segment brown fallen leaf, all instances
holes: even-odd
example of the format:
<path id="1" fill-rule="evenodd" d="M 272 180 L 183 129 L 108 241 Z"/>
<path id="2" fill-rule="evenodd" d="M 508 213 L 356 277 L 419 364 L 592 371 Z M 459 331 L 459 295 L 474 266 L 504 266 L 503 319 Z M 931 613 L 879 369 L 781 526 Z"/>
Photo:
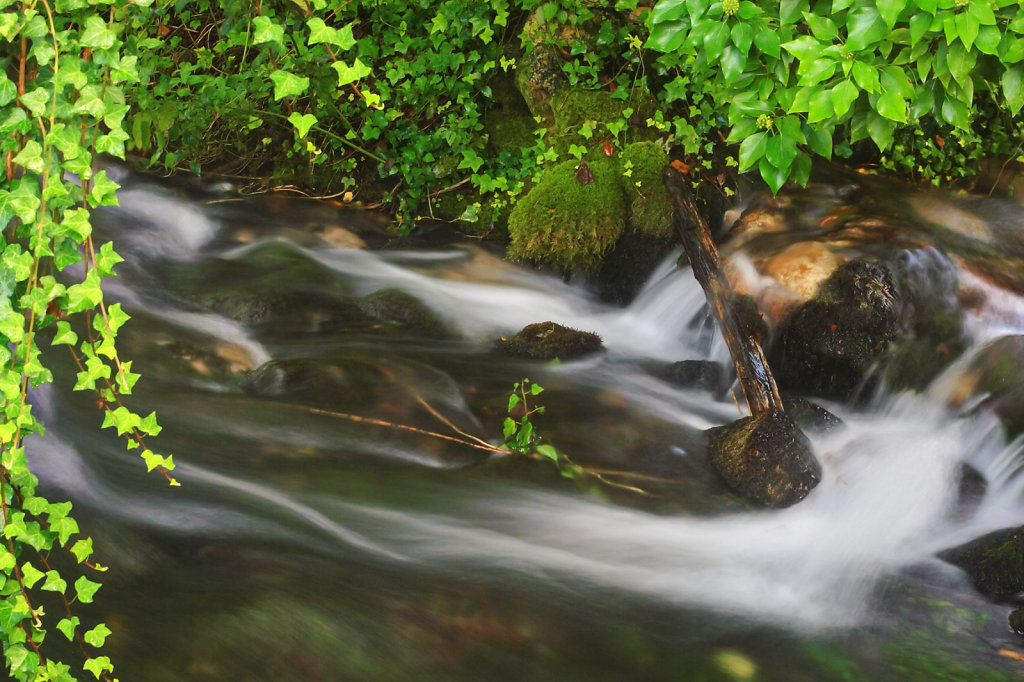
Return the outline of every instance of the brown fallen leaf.
<path id="1" fill-rule="evenodd" d="M 582 185 L 586 185 L 595 181 L 594 174 L 584 160 L 581 159 L 580 163 L 574 173 L 575 179 Z"/>
<path id="2" fill-rule="evenodd" d="M 1024 661 L 1024 654 L 1008 649 L 1002 648 L 998 650 L 998 654 L 1001 656 L 1020 661 Z"/>

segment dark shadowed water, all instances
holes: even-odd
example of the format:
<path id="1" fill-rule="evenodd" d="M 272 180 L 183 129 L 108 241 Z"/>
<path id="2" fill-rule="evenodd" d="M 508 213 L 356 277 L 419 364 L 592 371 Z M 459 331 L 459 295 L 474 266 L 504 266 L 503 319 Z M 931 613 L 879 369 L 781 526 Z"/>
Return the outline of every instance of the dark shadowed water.
<path id="1" fill-rule="evenodd" d="M 1022 648 L 1006 625 L 1007 608 L 980 599 L 959 571 L 933 558 L 935 552 L 990 530 L 1024 523 L 1018 444 L 1007 444 L 995 419 L 980 411 L 965 419 L 947 405 L 963 366 L 951 368 L 924 394 L 881 395 L 867 410 L 831 405 L 847 426 L 813 440 L 824 480 L 803 503 L 783 511 L 751 511 L 724 492 L 704 464 L 702 430 L 741 416 L 733 401 L 663 383 L 651 368 L 681 359 L 727 359 L 725 347 L 701 325 L 703 295 L 689 273 L 667 260 L 628 309 L 603 305 L 584 288 L 504 262 L 492 248 L 437 226 L 399 243 L 378 219 L 326 203 L 267 197 L 240 202 L 214 195 L 193 196 L 128 177 L 119 208 L 96 217 L 97 232 L 127 259 L 105 291 L 135 318 L 122 333 L 122 352 L 144 376 L 131 403 L 144 414 L 155 408 L 164 427 L 158 447 L 174 454 L 181 488 L 170 488 L 110 434 L 100 433 L 93 397 L 70 392 L 70 359 L 53 354 L 59 381 L 33 397 L 49 429 L 29 450 L 45 484 L 70 497 L 109 572 L 89 618 L 102 617 L 115 633 L 108 642 L 121 679 L 153 681 L 628 680 L 1003 680 L 1024 674 L 1023 665 L 998 652 Z M 595 475 L 574 483 L 543 462 L 492 454 L 420 433 L 341 418 L 338 412 L 456 436 L 431 410 L 467 434 L 498 443 L 510 386 L 526 376 L 545 386 L 537 431 Z M 609 350 L 599 357 L 557 364 L 508 358 L 494 350 L 497 338 L 546 319 L 599 333 Z M 977 340 L 1024 332 L 1022 300 L 999 291 L 999 314 L 978 311 L 970 320 Z M 985 497 L 969 511 L 958 506 L 958 474 L 966 461 L 989 479 Z"/>

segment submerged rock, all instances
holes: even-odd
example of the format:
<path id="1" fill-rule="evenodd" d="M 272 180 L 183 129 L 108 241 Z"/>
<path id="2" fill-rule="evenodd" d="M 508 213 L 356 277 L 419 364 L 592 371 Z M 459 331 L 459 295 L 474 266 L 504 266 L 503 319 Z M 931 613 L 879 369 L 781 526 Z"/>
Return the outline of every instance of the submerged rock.
<path id="1" fill-rule="evenodd" d="M 1000 338 L 990 343 L 978 352 L 959 378 L 951 399 L 952 404 L 958 407 L 977 398 L 983 398 L 980 406 L 991 409 L 1001 421 L 1010 440 L 1024 432 L 1024 386 L 1020 383 L 1024 374 L 1024 336 L 1014 335 Z"/>
<path id="2" fill-rule="evenodd" d="M 661 379 L 671 384 L 684 388 L 704 390 L 717 395 L 726 389 L 726 371 L 724 366 L 716 362 L 703 360 L 684 360 L 672 364 L 659 370 L 657 374 Z"/>
<path id="3" fill-rule="evenodd" d="M 1001 601 L 1006 601 L 1014 598 L 1024 592 L 1024 526 L 995 531 L 958 547 L 945 550 L 939 554 L 940 558 L 959 567 L 965 571 L 976 588 L 988 597 Z"/>
<path id="4" fill-rule="evenodd" d="M 788 414 L 778 409 L 759 415 L 745 418 L 707 430 L 710 462 L 729 488 L 741 497 L 768 507 L 786 507 L 802 500 L 821 480 L 821 468 L 813 454 L 810 442 Z"/>
<path id="5" fill-rule="evenodd" d="M 1024 636 L 1024 608 L 1017 608 L 1009 614 L 1008 621 L 1009 626 L 1016 634 Z"/>
<path id="6" fill-rule="evenodd" d="M 366 296 L 353 300 L 354 305 L 360 312 L 378 323 L 395 326 L 416 334 L 432 338 L 442 338 L 450 336 L 451 332 L 435 313 L 416 297 L 398 289 L 382 289 Z"/>
<path id="7" fill-rule="evenodd" d="M 597 334 L 577 330 L 548 321 L 528 325 L 512 337 L 500 339 L 498 345 L 506 354 L 543 360 L 575 358 L 605 350 L 602 341 Z"/>

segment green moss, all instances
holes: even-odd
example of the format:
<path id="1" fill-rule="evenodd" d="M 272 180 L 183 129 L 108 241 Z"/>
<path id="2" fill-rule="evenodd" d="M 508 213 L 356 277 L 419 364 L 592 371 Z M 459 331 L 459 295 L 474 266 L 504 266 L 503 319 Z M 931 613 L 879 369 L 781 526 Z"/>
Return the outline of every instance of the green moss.
<path id="1" fill-rule="evenodd" d="M 623 150 L 619 158 L 622 169 L 622 178 L 627 196 L 631 197 L 629 206 L 630 224 L 634 230 L 656 238 L 671 238 L 674 234 L 672 218 L 673 210 L 671 198 L 664 184 L 663 173 L 670 160 L 668 155 L 660 144 L 646 141 L 629 144 Z"/>
<path id="2" fill-rule="evenodd" d="M 548 264 L 563 272 L 596 272 L 604 256 L 612 249 L 625 227 L 627 215 L 626 197 L 622 189 L 620 165 L 614 159 L 595 159 L 589 164 L 595 180 L 584 186 L 573 176 L 578 162 L 568 161 L 549 168 L 535 187 L 516 204 L 509 218 L 510 243 L 508 253 L 510 259 Z"/>
<path id="3" fill-rule="evenodd" d="M 604 349 L 601 338 L 597 334 L 577 330 L 549 321 L 527 325 L 513 337 L 500 339 L 498 347 L 509 355 L 545 360 L 574 358 L 595 353 Z"/>

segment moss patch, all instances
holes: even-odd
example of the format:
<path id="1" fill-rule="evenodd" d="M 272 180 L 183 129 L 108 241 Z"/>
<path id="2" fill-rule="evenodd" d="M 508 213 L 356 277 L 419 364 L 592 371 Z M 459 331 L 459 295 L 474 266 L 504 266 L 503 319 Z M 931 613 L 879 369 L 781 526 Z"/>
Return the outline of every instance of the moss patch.
<path id="1" fill-rule="evenodd" d="M 612 249 L 625 227 L 627 216 L 627 205 L 620 179 L 621 171 L 618 163 L 611 159 L 595 159 L 590 165 L 595 180 L 584 186 L 574 176 L 578 162 L 569 161 L 554 166 L 546 171 L 537 186 L 518 202 L 509 218 L 510 243 L 508 253 L 510 259 L 550 264 L 563 273 L 592 273 L 598 269 L 604 256 Z"/>
<path id="2" fill-rule="evenodd" d="M 631 197 L 629 205 L 629 221 L 633 230 L 658 238 L 670 238 L 674 237 L 672 201 L 663 181 L 663 171 L 670 161 L 669 157 L 661 145 L 654 142 L 636 142 L 626 146 L 619 158 L 622 171 L 622 179 L 626 188 L 627 196 Z"/>
<path id="3" fill-rule="evenodd" d="M 544 360 L 574 358 L 598 352 L 604 349 L 601 338 L 597 334 L 577 330 L 548 321 L 528 325 L 511 338 L 501 338 L 498 345 L 501 350 L 511 355 Z"/>

